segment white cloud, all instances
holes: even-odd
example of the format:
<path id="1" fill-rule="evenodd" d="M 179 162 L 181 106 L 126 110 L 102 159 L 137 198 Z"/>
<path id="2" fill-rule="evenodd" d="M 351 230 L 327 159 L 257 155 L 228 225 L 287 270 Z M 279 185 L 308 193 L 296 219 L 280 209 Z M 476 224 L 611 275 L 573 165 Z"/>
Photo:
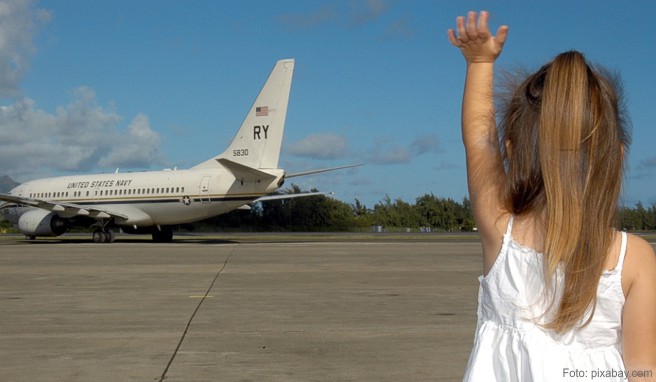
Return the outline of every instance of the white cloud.
<path id="1" fill-rule="evenodd" d="M 415 157 L 429 153 L 439 153 L 443 152 L 438 137 L 434 134 L 424 134 L 419 136 L 407 146 L 401 145 L 393 138 L 378 138 L 374 143 L 374 147 L 365 153 L 365 160 L 367 163 L 388 165 L 386 164 L 409 164 Z"/>
<path id="2" fill-rule="evenodd" d="M 300 30 L 309 30 L 330 23 L 338 18 L 337 9 L 336 4 L 322 4 L 319 8 L 309 13 L 303 14 L 287 14 L 279 16 L 279 21 L 288 28 L 293 31 Z"/>
<path id="3" fill-rule="evenodd" d="M 326 25 L 335 25 L 348 28 L 359 28 L 365 25 L 375 22 L 388 12 L 390 6 L 388 0 L 353 0 L 348 3 L 338 1 L 324 2 L 319 4 L 314 8 L 304 13 L 284 14 L 278 17 L 280 23 L 291 31 L 304 30 L 310 30 L 322 27 Z"/>
<path id="4" fill-rule="evenodd" d="M 386 147 L 382 146 L 376 146 L 374 150 L 370 152 L 368 158 L 371 163 L 378 164 L 401 164 L 410 163 L 412 158 L 410 152 L 405 148 L 397 146 Z"/>
<path id="5" fill-rule="evenodd" d="M 48 21 L 51 17 L 50 13 L 42 9 L 34 9 L 32 0 L 3 0 L 0 4 L 0 96 L 16 96 L 19 92 L 19 83 L 29 67 L 29 60 L 36 49 L 32 43 L 32 39 L 41 25 Z"/>
<path id="6" fill-rule="evenodd" d="M 384 39 L 387 40 L 410 38 L 414 37 L 416 33 L 414 29 L 413 24 L 411 17 L 407 13 L 389 24 L 386 29 Z"/>
<path id="7" fill-rule="evenodd" d="M 364 0 L 362 1 L 355 1 L 350 3 L 352 11 L 351 17 L 351 24 L 355 26 L 360 26 L 372 21 L 374 21 L 383 15 L 388 10 L 389 6 L 388 2 L 385 0 Z"/>
<path id="8" fill-rule="evenodd" d="M 656 156 L 654 156 L 640 161 L 639 166 L 639 168 L 643 169 L 646 168 L 656 168 Z"/>
<path id="9" fill-rule="evenodd" d="M 344 158 L 348 153 L 348 143 L 346 138 L 337 134 L 329 132 L 330 133 L 311 134 L 301 140 L 294 143 L 291 146 L 287 151 L 291 154 L 300 157 L 315 159 L 337 159 Z"/>
<path id="10" fill-rule="evenodd" d="M 434 170 L 461 170 L 463 167 L 463 165 L 455 163 L 442 160 L 438 163 L 430 167 Z"/>
<path id="11" fill-rule="evenodd" d="M 159 135 L 150 128 L 149 118 L 145 114 L 139 113 L 132 121 L 129 127 L 127 135 L 121 135 L 117 136 L 116 145 L 107 155 L 100 159 L 99 164 L 102 167 L 118 167 L 123 166 L 131 168 L 147 166 L 154 164 L 163 164 L 164 161 L 159 152 L 160 140 Z"/>
<path id="12" fill-rule="evenodd" d="M 361 158 L 365 163 L 378 164 L 406 164 L 412 162 L 413 158 L 428 153 L 443 153 L 437 134 L 424 134 L 419 136 L 408 145 L 402 145 L 394 138 L 386 138 L 380 137 L 375 140 L 373 148 L 369 149 L 362 153 Z M 317 134 L 312 134 L 292 144 L 286 149 L 287 153 L 299 157 L 321 160 L 343 159 L 353 155 L 348 148 L 347 137 L 331 132 Z"/>
<path id="13" fill-rule="evenodd" d="M 98 168 L 111 170 L 115 167 L 144 168 L 163 164 L 164 160 L 158 151 L 160 144 L 159 135 L 151 129 L 147 115 L 140 114 L 135 117 L 126 132 L 120 128 L 121 116 L 98 105 L 92 90 L 87 88 L 78 88 L 75 93 L 75 98 L 69 105 L 58 107 L 54 115 L 37 109 L 32 99 L 26 98 L 11 105 L 0 107 L 0 173 L 24 180 L 43 175 L 62 172 L 85 171 Z"/>
<path id="14" fill-rule="evenodd" d="M 418 137 L 411 143 L 410 147 L 411 151 L 419 155 L 431 152 L 437 153 L 441 153 L 443 151 L 440 145 L 437 135 L 433 134 L 425 134 Z"/>
<path id="15" fill-rule="evenodd" d="M 29 60 L 36 50 L 32 40 L 40 27 L 52 17 L 47 10 L 35 8 L 33 0 L 1 0 L 0 5 L 0 97 L 14 97 L 10 104 L 0 106 L 0 173 L 22 180 L 61 173 L 96 170 L 112 170 L 116 167 L 145 168 L 164 164 L 164 160 L 159 151 L 161 140 L 158 134 L 151 129 L 148 117 L 139 113 L 125 130 L 121 128 L 122 117 L 113 110 L 97 104 L 95 92 L 87 87 L 80 87 L 74 90 L 72 102 L 65 106 L 59 106 L 53 114 L 38 109 L 31 98 L 22 97 L 19 85 L 29 66 Z"/>

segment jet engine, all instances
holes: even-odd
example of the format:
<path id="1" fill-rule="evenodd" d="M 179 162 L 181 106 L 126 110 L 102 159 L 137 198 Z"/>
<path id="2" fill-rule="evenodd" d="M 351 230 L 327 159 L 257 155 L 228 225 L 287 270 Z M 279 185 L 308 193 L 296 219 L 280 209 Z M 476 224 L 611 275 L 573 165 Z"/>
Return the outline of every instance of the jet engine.
<path id="1" fill-rule="evenodd" d="M 20 216 L 18 223 L 19 230 L 25 235 L 29 237 L 44 236 L 59 236 L 67 231 L 67 225 L 65 220 L 53 213 L 42 209 L 35 210 L 29 211 Z"/>

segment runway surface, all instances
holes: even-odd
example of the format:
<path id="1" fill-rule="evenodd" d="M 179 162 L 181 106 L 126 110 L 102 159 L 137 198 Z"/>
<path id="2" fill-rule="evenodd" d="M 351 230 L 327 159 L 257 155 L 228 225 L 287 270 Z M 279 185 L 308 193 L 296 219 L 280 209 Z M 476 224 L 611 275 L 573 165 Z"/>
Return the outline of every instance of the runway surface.
<path id="1" fill-rule="evenodd" d="M 168 244 L 120 240 L 112 244 L 92 244 L 89 239 L 27 242 L 18 237 L 0 238 L 0 381 L 427 381 L 459 381 L 465 368 L 475 328 L 476 296 L 481 265 L 480 244 L 470 239 L 435 240 L 327 240 L 322 236 L 308 239 L 258 240 L 255 235 L 228 240 L 187 239 Z"/>

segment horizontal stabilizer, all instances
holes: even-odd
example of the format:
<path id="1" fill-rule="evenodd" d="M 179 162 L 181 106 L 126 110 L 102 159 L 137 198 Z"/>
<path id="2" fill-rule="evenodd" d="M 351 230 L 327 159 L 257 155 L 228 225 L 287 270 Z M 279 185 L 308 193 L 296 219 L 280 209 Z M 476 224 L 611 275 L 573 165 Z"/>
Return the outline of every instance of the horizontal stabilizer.
<path id="1" fill-rule="evenodd" d="M 241 164 L 225 158 L 217 158 L 216 161 L 220 163 L 225 168 L 234 175 L 236 179 L 241 180 L 247 181 L 266 180 L 271 180 L 276 178 L 276 176 L 266 172 Z"/>
<path id="2" fill-rule="evenodd" d="M 323 169 L 313 170 L 302 172 L 290 174 L 286 174 L 286 178 L 289 178 L 309 175 L 326 172 L 356 167 L 361 166 L 364 164 L 362 163 L 358 164 L 355 164 Z"/>
<path id="3" fill-rule="evenodd" d="M 304 197 L 323 195 L 333 195 L 333 192 L 303 192 L 305 193 L 287 194 L 269 195 L 261 197 L 252 202 L 258 202 L 276 200 L 280 200 L 297 198 Z"/>

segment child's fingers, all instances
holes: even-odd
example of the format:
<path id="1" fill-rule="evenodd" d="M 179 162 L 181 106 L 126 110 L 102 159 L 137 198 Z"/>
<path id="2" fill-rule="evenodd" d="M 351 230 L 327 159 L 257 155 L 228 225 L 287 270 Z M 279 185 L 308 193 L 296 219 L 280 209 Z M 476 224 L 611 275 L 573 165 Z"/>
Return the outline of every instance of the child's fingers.
<path id="1" fill-rule="evenodd" d="M 477 32 L 477 37 L 486 38 L 489 34 L 488 19 L 489 13 L 486 11 L 481 11 L 479 15 Z"/>
<path id="2" fill-rule="evenodd" d="M 458 33 L 458 37 L 462 42 L 464 38 L 465 40 L 467 35 L 465 25 L 465 18 L 462 16 L 458 16 L 456 19 L 456 26 Z"/>
<path id="3" fill-rule="evenodd" d="M 503 25 L 502 27 L 501 25 L 497 31 L 496 38 L 496 40 L 502 47 L 505 42 L 507 38 L 509 28 L 507 26 Z"/>
<path id="4" fill-rule="evenodd" d="M 473 39 L 477 38 L 478 34 L 477 25 L 476 21 L 477 13 L 476 12 L 470 11 L 467 16 L 466 32 L 468 39 Z M 461 38 L 462 40 L 462 35 Z"/>
<path id="5" fill-rule="evenodd" d="M 447 32 L 448 34 L 448 38 L 451 44 L 455 46 L 456 47 L 461 47 L 462 45 L 462 44 L 458 39 L 455 34 L 455 32 L 453 29 L 449 29 Z"/>

